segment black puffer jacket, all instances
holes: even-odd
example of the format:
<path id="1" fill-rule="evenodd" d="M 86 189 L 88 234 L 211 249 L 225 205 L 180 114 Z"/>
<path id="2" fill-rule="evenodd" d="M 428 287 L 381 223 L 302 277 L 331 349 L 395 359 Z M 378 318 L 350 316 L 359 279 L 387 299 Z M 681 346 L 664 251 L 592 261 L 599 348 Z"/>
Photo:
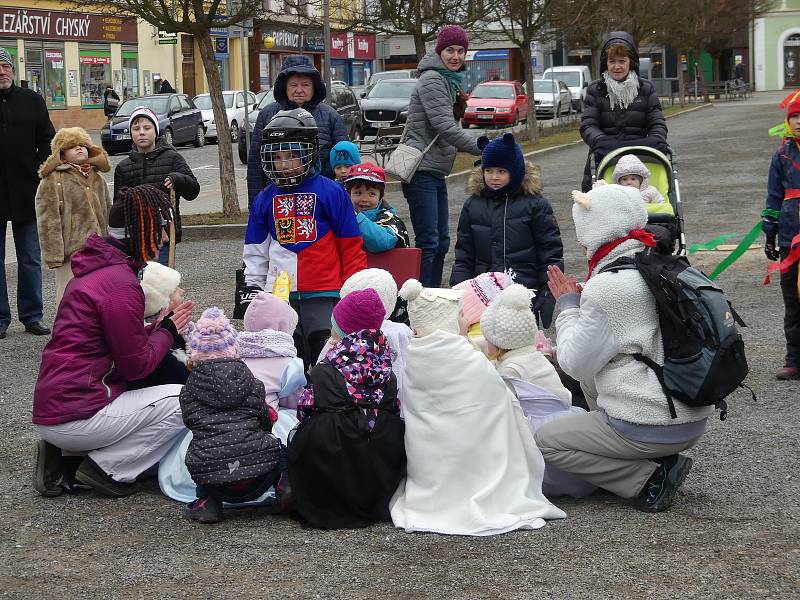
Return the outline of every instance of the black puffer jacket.
<path id="1" fill-rule="evenodd" d="M 659 98 L 652 83 L 648 80 L 640 79 L 638 95 L 627 109 L 612 110 L 606 85 L 602 77 L 588 86 L 580 128 L 581 136 L 599 161 L 609 152 L 619 147 L 633 145 L 643 145 L 653 147 L 663 151 L 667 150 L 667 129 Z M 600 59 L 602 72 L 607 71 L 607 49 L 613 45 L 623 45 L 627 47 L 632 56 L 631 70 L 638 72 L 638 51 L 632 37 L 626 32 L 612 32 L 604 45 Z"/>
<path id="2" fill-rule="evenodd" d="M 142 154 L 135 149 L 131 150 L 127 158 L 119 163 L 114 172 L 114 202 L 118 198 L 120 189 L 124 187 L 133 187 L 145 184 L 150 184 L 158 188 L 169 198 L 169 191 L 164 185 L 164 181 L 168 175 L 172 179 L 176 193 L 176 242 L 181 240 L 180 198 L 192 201 L 198 196 L 200 189 L 199 183 L 183 157 L 170 145 L 166 143 L 163 139 L 159 139 L 154 150 L 146 154 Z"/>
<path id="3" fill-rule="evenodd" d="M 339 141 L 348 140 L 347 128 L 342 118 L 334 108 L 324 102 L 327 92 L 325 84 L 319 72 L 313 65 L 308 57 L 301 55 L 290 55 L 285 60 L 275 81 L 274 90 L 275 102 L 264 107 L 260 112 L 255 123 L 249 150 L 247 171 L 248 197 L 251 205 L 256 196 L 269 184 L 262 167 L 260 155 L 260 149 L 263 129 L 279 111 L 298 108 L 297 104 L 289 100 L 286 90 L 287 79 L 294 73 L 311 77 L 314 83 L 314 94 L 311 100 L 302 106 L 313 115 L 318 128 L 319 148 L 322 174 L 334 180 L 334 174 L 329 162 L 330 149 Z"/>
<path id="4" fill-rule="evenodd" d="M 194 435 L 186 455 L 185 463 L 195 483 L 202 485 L 221 485 L 255 477 L 268 473 L 278 465 L 280 450 L 279 441 L 270 433 L 271 426 L 263 382 L 254 377 L 246 365 L 239 359 L 222 358 L 203 362 L 194 367 L 180 395 L 180 403 L 184 422 Z"/>
<path id="5" fill-rule="evenodd" d="M 526 160 L 526 174 L 518 193 L 492 198 L 486 194 L 482 171 L 478 166 L 470 177 L 467 188 L 472 195 L 466 200 L 459 219 L 454 264 L 450 278 L 451 287 L 486 272 L 496 271 L 503 272 L 512 271 L 515 282 L 537 291 L 532 307 L 540 314 L 543 327 L 549 326 L 553 305 L 547 286 L 547 266 L 556 265 L 563 270 L 563 249 L 559 228 L 549 201 L 541 195 L 542 185 L 539 168 Z"/>

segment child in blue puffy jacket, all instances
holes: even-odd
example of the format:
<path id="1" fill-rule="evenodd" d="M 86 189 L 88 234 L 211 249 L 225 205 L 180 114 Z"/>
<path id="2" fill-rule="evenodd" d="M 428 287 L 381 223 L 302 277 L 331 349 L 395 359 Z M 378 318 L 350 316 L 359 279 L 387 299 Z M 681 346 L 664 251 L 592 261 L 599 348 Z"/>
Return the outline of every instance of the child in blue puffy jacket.
<path id="1" fill-rule="evenodd" d="M 385 177 L 383 169 L 371 163 L 363 163 L 351 167 L 345 180 L 345 186 L 356 212 L 356 218 L 365 249 L 369 252 L 383 252 L 396 248 L 406 248 L 410 246 L 410 239 L 404 222 L 396 215 L 395 210 L 384 201 Z"/>

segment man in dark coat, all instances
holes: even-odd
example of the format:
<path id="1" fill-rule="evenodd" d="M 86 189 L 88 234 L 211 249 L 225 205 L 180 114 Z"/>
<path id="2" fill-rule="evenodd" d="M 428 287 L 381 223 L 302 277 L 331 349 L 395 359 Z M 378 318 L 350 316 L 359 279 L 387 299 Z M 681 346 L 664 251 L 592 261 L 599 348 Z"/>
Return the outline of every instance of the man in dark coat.
<path id="1" fill-rule="evenodd" d="M 325 84 L 319 72 L 313 65 L 308 57 L 301 55 L 290 55 L 285 60 L 275 82 L 274 91 L 275 102 L 263 108 L 260 112 L 253 130 L 249 151 L 247 172 L 248 194 L 249 205 L 251 206 L 255 196 L 269 184 L 263 171 L 260 155 L 262 132 L 267 123 L 280 111 L 303 107 L 313 115 L 319 131 L 319 152 L 322 163 L 322 174 L 330 178 L 335 179 L 329 160 L 330 149 L 337 143 L 348 139 L 347 128 L 342 118 L 335 109 L 324 103 L 327 92 Z"/>
<path id="2" fill-rule="evenodd" d="M 639 56 L 635 41 L 628 32 L 616 31 L 610 33 L 602 49 L 600 59 L 601 77 L 588 86 L 580 128 L 581 135 L 593 154 L 597 165 L 610 152 L 620 147 L 638 145 L 653 147 L 663 151 L 667 150 L 667 129 L 659 98 L 652 83 L 638 77 Z M 586 192 L 591 186 L 591 178 L 587 161 L 582 188 Z"/>
<path id="3" fill-rule="evenodd" d="M 41 279 L 41 257 L 35 213 L 35 197 L 39 182 L 37 170 L 50 154 L 50 143 L 55 133 L 43 97 L 32 90 L 22 89 L 14 84 L 14 60 L 4 49 L 0 49 L 0 220 L 4 234 L 7 228 L 7 222 L 11 220 L 18 265 L 17 302 L 18 317 L 28 332 L 37 335 L 49 335 L 50 331 L 43 323 L 43 309 Z M 0 282 L 0 339 L 5 338 L 11 317 L 5 270 L 5 242 L 0 244 L 0 262 L 4 265 Z"/>
<path id="4" fill-rule="evenodd" d="M 111 85 L 107 84 L 103 95 L 104 101 L 104 113 L 106 117 L 110 117 L 114 115 L 119 107 L 120 104 L 120 100 L 119 96 Z"/>

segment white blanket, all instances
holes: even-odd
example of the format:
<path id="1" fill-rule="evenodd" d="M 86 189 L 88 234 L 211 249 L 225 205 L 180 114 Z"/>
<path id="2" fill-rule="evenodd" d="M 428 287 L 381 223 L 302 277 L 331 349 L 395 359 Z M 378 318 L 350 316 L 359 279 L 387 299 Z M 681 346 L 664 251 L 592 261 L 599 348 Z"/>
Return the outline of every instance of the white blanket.
<path id="1" fill-rule="evenodd" d="M 545 519 L 564 518 L 566 514 L 548 501 L 541 491 L 544 463 L 518 402 L 490 362 L 463 337 L 442 331 L 437 331 L 427 336 L 411 339 L 407 349 L 405 379 L 405 442 L 407 457 L 407 478 L 399 487 L 390 504 L 393 524 L 410 532 L 421 531 L 448 534 L 485 536 L 521 529 L 542 528 Z"/>

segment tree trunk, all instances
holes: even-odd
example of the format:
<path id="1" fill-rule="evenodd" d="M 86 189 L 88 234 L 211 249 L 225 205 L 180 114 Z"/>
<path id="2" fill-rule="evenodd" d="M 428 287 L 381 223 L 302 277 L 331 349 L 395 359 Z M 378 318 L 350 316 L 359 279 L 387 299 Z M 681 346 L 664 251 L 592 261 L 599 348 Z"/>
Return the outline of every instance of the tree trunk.
<path id="1" fill-rule="evenodd" d="M 528 139 L 534 144 L 539 143 L 539 134 L 535 108 L 531 50 L 530 43 L 526 42 L 520 47 L 523 63 L 523 70 L 527 95 L 527 118 L 526 123 Z"/>
<path id="2" fill-rule="evenodd" d="M 686 51 L 681 48 L 678 52 L 679 57 L 678 70 L 678 90 L 680 105 L 682 107 L 684 107 L 686 103 L 685 101 L 686 91 L 686 73 L 689 71 L 683 72 L 683 63 L 680 62 L 680 57 L 686 55 Z M 688 68 L 688 58 L 687 60 L 687 70 Z"/>
<path id="3" fill-rule="evenodd" d="M 220 170 L 220 186 L 222 198 L 222 211 L 224 215 L 230 217 L 241 215 L 237 192 L 230 130 L 222 96 L 222 86 L 220 76 L 214 56 L 214 52 L 209 32 L 194 35 L 198 41 L 201 57 L 208 82 L 214 118 L 217 130 L 218 151 Z"/>
<path id="4" fill-rule="evenodd" d="M 427 51 L 426 46 L 425 39 L 420 25 L 419 29 L 413 32 L 414 43 L 415 45 L 415 50 L 418 62 L 424 57 Z"/>

